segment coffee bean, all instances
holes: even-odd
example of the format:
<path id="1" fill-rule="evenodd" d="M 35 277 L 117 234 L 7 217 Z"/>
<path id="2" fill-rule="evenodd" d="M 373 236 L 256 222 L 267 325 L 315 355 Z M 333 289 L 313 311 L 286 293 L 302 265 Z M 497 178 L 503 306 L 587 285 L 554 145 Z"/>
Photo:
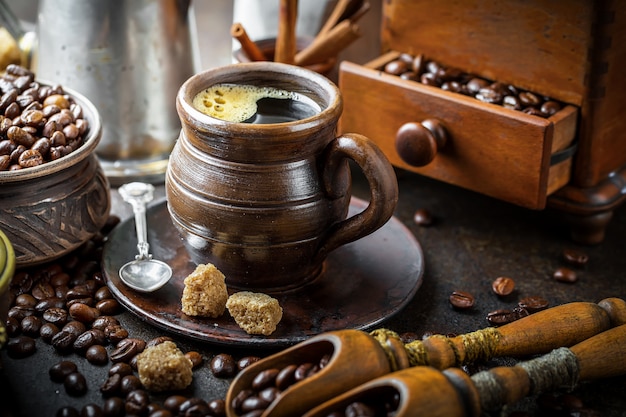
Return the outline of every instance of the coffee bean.
<path id="1" fill-rule="evenodd" d="M 20 331 L 20 323 L 16 318 L 12 317 L 7 317 L 5 324 L 5 328 L 7 332 L 7 334 L 11 337 L 18 335 Z"/>
<path id="2" fill-rule="evenodd" d="M 225 416 L 226 412 L 226 409 L 224 400 L 220 399 L 216 399 L 208 402 L 208 407 L 210 411 L 210 415 L 212 415 L 216 417 Z"/>
<path id="3" fill-rule="evenodd" d="M 468 309 L 474 306 L 475 300 L 474 296 L 471 293 L 463 291 L 453 291 L 449 297 L 449 301 L 452 306 L 458 309 Z"/>
<path id="4" fill-rule="evenodd" d="M 113 364 L 109 370 L 109 375 L 119 374 L 122 377 L 128 375 L 132 375 L 133 371 L 129 364 L 123 362 L 119 362 L 114 364 Z"/>
<path id="5" fill-rule="evenodd" d="M 295 380 L 298 381 L 304 380 L 304 379 L 318 371 L 320 369 L 312 363 L 303 363 L 297 367 L 294 376 Z M 256 389 L 262 389 L 261 387 Z M 254 389 L 254 384 L 253 387 Z"/>
<path id="6" fill-rule="evenodd" d="M 195 351 L 190 351 L 183 354 L 191 361 L 192 365 L 192 368 L 195 369 L 202 365 L 203 361 L 203 357 L 202 356 L 199 352 Z"/>
<path id="7" fill-rule="evenodd" d="M 110 375 L 100 387 L 100 391 L 104 397 L 109 397 L 119 395 L 121 391 L 121 382 L 122 376 L 116 373 L 111 375 Z"/>
<path id="8" fill-rule="evenodd" d="M 415 223 L 421 226 L 429 226 L 433 224 L 434 222 L 433 217 L 429 210 L 423 208 L 415 211 L 413 219 Z"/>
<path id="9" fill-rule="evenodd" d="M 81 396 L 86 393 L 88 388 L 86 379 L 82 373 L 78 372 L 73 372 L 66 376 L 63 382 L 66 392 L 71 396 Z"/>
<path id="10" fill-rule="evenodd" d="M 92 323 L 100 314 L 99 310 L 90 306 L 86 304 L 80 303 L 70 304 L 69 313 L 72 318 L 83 323 Z"/>
<path id="11" fill-rule="evenodd" d="M 239 371 L 240 371 L 257 362 L 261 359 L 257 356 L 246 356 L 244 357 L 243 357 L 237 361 L 237 367 Z"/>
<path id="12" fill-rule="evenodd" d="M 106 342 L 106 338 L 104 332 L 98 329 L 89 329 L 77 337 L 73 344 L 74 350 L 80 353 L 85 353 L 91 346 L 98 345 L 102 345 Z"/>
<path id="13" fill-rule="evenodd" d="M 51 380 L 59 383 L 64 381 L 69 374 L 74 373 L 78 371 L 78 366 L 73 362 L 68 360 L 64 360 L 55 364 L 50 368 L 48 372 Z"/>
<path id="14" fill-rule="evenodd" d="M 40 330 L 43 324 L 42 320 L 36 316 L 27 316 L 21 321 L 20 325 L 22 333 L 27 336 L 35 337 L 39 336 Z"/>
<path id="15" fill-rule="evenodd" d="M 61 330 L 52 337 L 50 343 L 54 347 L 56 351 L 62 354 L 66 354 L 71 352 L 73 348 L 73 344 L 77 337 L 77 336 L 65 330 Z"/>
<path id="16" fill-rule="evenodd" d="M 530 313 L 532 313 L 543 310 L 549 306 L 549 301 L 542 297 L 536 296 L 529 296 L 531 297 L 526 297 L 522 299 L 518 302 L 518 306 L 525 309 Z"/>
<path id="17" fill-rule="evenodd" d="M 173 413 L 178 414 L 181 404 L 182 404 L 188 399 L 184 396 L 180 395 L 171 395 L 166 398 L 164 402 L 164 406 L 167 410 L 172 412 Z"/>
<path id="18" fill-rule="evenodd" d="M 271 368 L 262 371 L 256 375 L 251 384 L 252 388 L 257 391 L 263 390 L 265 388 L 275 385 L 276 376 L 279 374 L 279 370 L 275 368 Z"/>
<path id="19" fill-rule="evenodd" d="M 56 415 L 56 417 L 80 417 L 80 415 L 79 411 L 75 408 L 71 406 L 64 406 L 57 410 Z"/>
<path id="20" fill-rule="evenodd" d="M 125 338 L 118 343 L 113 351 L 109 355 L 112 362 L 128 362 L 136 355 L 142 352 L 145 348 L 146 342 L 140 339 L 132 338 Z"/>
<path id="21" fill-rule="evenodd" d="M 280 370 L 276 377 L 276 385 L 280 390 L 284 390 L 295 382 L 295 373 L 298 366 L 293 364 L 287 366 Z"/>
<path id="22" fill-rule="evenodd" d="M 587 254 L 581 251 L 574 249 L 564 249 L 562 255 L 564 260 L 570 264 L 577 267 L 581 267 L 586 265 L 589 259 Z"/>
<path id="23" fill-rule="evenodd" d="M 12 358 L 17 359 L 21 359 L 30 356 L 35 353 L 36 349 L 36 344 L 35 340 L 31 337 L 27 336 L 17 336 L 9 339 L 6 345 L 8 355 Z"/>
<path id="24" fill-rule="evenodd" d="M 63 327 L 68 321 L 69 315 L 65 309 L 57 307 L 52 307 L 45 310 L 43 314 L 43 319 L 47 322 L 59 326 Z"/>
<path id="25" fill-rule="evenodd" d="M 126 375 L 121 378 L 120 385 L 120 392 L 126 395 L 132 391 L 139 390 L 143 388 L 143 386 L 140 380 L 137 376 L 133 375 Z"/>
<path id="26" fill-rule="evenodd" d="M 131 415 L 136 415 L 140 416 L 146 414 L 149 406 L 150 400 L 148 393 L 142 389 L 137 389 L 128 393 L 126 397 L 125 410 L 126 414 Z"/>
<path id="27" fill-rule="evenodd" d="M 87 329 L 84 323 L 80 322 L 81 321 L 72 320 L 67 323 L 63 326 L 61 330 L 65 332 L 69 333 L 75 337 L 76 338 L 87 330 Z"/>
<path id="28" fill-rule="evenodd" d="M 30 294 L 21 294 L 16 297 L 16 298 L 14 302 L 14 305 L 18 306 L 31 307 L 35 307 L 35 306 L 39 301 Z"/>
<path id="29" fill-rule="evenodd" d="M 554 279 L 559 282 L 570 283 L 575 283 L 578 278 L 576 272 L 571 269 L 565 267 L 561 267 L 554 271 L 553 276 Z"/>
<path id="30" fill-rule="evenodd" d="M 102 409 L 104 416 L 109 417 L 123 417 L 125 414 L 125 404 L 123 399 L 119 397 L 110 397 L 105 400 Z"/>
<path id="31" fill-rule="evenodd" d="M 211 359 L 210 366 L 211 371 L 213 375 L 219 378 L 228 378 L 232 377 L 236 374 L 237 370 L 237 366 L 235 361 L 233 357 L 229 354 L 222 353 L 215 356 Z"/>
<path id="32" fill-rule="evenodd" d="M 115 315 L 121 311 L 121 307 L 118 301 L 114 299 L 110 298 L 106 298 L 101 300 L 96 303 L 95 307 L 99 312 L 100 314 L 109 315 Z"/>
<path id="33" fill-rule="evenodd" d="M 494 293 L 500 296 L 506 296 L 511 294 L 515 288 L 515 283 L 513 279 L 508 277 L 497 277 L 492 283 L 492 289 Z"/>
<path id="34" fill-rule="evenodd" d="M 115 325 L 118 326 L 120 325 L 120 322 L 114 317 L 107 315 L 102 315 L 98 317 L 97 317 L 92 324 L 92 328 L 96 328 L 101 330 L 105 330 L 106 327 Z"/>
<path id="35" fill-rule="evenodd" d="M 102 408 L 98 405 L 93 403 L 89 403 L 89 404 L 84 405 L 81 410 L 80 415 L 82 417 L 104 417 L 104 414 Z"/>
<path id="36" fill-rule="evenodd" d="M 499 310 L 492 311 L 487 314 L 486 319 L 490 324 L 497 326 L 507 324 L 512 322 L 516 320 L 517 316 L 515 312 L 511 310 L 507 309 L 497 309 Z"/>
<path id="37" fill-rule="evenodd" d="M 201 398 L 195 397 L 191 397 L 182 402 L 179 407 L 178 414 L 180 415 L 192 417 L 199 416 L 203 416 L 209 413 L 208 404 Z"/>
<path id="38" fill-rule="evenodd" d="M 44 323 L 41 328 L 40 331 L 40 336 L 45 342 L 50 343 L 53 337 L 60 331 L 59 329 L 55 324 L 51 323 Z"/>
<path id="39" fill-rule="evenodd" d="M 91 364 L 98 365 L 104 365 L 108 363 L 108 355 L 107 351 L 105 347 L 101 345 L 91 345 L 85 353 L 85 357 Z"/>

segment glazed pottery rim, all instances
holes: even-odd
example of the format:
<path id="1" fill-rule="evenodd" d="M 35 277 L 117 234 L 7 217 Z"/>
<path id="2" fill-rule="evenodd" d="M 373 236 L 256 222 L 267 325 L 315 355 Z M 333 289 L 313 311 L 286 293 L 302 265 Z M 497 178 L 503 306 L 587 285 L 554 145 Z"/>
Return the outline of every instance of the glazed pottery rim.
<path id="1" fill-rule="evenodd" d="M 38 166 L 11 171 L 0 171 L 0 184 L 16 182 L 32 179 L 54 174 L 76 164 L 91 155 L 101 139 L 102 133 L 102 124 L 101 117 L 96 107 L 87 97 L 68 87 L 62 86 L 64 92 L 75 100 L 75 102 L 81 106 L 83 111 L 83 117 L 87 119 L 89 123 L 87 135 L 82 145 L 72 152 L 56 160 L 46 162 Z M 41 86 L 53 86 L 54 84 L 48 81 L 35 79 Z"/>
<path id="2" fill-rule="evenodd" d="M 5 233 L 0 229 L 0 295 L 5 294 L 12 279 L 16 264 L 16 259 L 14 250 L 12 245 Z"/>
<path id="3" fill-rule="evenodd" d="M 268 61 L 257 61 L 255 62 L 244 62 L 231 64 L 203 71 L 192 76 L 182 85 L 177 96 L 177 105 L 182 107 L 187 114 L 185 117 L 204 128 L 221 129 L 235 128 L 250 132 L 286 128 L 292 131 L 311 129 L 326 125 L 328 121 L 341 114 L 343 104 L 339 88 L 328 78 L 314 71 L 294 65 Z M 303 119 L 287 122 L 264 124 L 256 124 L 223 120 L 206 114 L 196 109 L 192 103 L 194 96 L 202 90 L 221 83 L 245 84 L 255 80 L 254 73 L 275 74 L 279 76 L 288 76 L 302 80 L 307 85 L 316 87 L 324 92 L 323 103 L 318 103 L 321 112 Z M 301 91 L 296 92 L 306 96 L 317 102 L 314 97 Z M 232 79 L 233 76 L 241 76 L 246 79 Z M 276 88 L 284 88 L 278 84 Z"/>

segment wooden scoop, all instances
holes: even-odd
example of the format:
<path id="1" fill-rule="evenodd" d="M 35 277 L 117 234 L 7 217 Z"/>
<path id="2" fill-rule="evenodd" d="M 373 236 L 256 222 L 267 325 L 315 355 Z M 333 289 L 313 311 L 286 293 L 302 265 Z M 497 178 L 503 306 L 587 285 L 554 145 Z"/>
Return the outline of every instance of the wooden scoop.
<path id="1" fill-rule="evenodd" d="M 542 357 L 510 367 L 498 367 L 469 376 L 457 367 L 441 372 L 431 367 L 416 367 L 395 372 L 368 382 L 320 405 L 304 415 L 304 417 L 325 417 L 336 411 L 344 411 L 348 405 L 356 402 L 371 403 L 371 399 L 387 399 L 397 417 L 404 417 L 420 415 L 434 417 L 478 417 L 482 412 L 499 410 L 505 405 L 515 403 L 527 396 L 553 391 L 565 385 L 572 389 L 579 381 L 586 381 L 626 374 L 626 325 L 621 325 L 594 336 L 570 348 L 559 348 Z"/>
<path id="2" fill-rule="evenodd" d="M 282 369 L 288 365 L 319 361 L 323 355 L 329 354 L 331 358 L 327 365 L 317 373 L 289 387 L 268 407 L 263 415 L 278 417 L 300 414 L 325 401 L 358 385 L 394 371 L 417 365 L 428 365 L 441 369 L 499 356 L 516 356 L 546 353 L 558 347 L 574 345 L 615 325 L 626 323 L 626 302 L 617 298 L 608 298 L 597 304 L 586 302 L 573 302 L 541 311 L 496 329 L 490 328 L 452 338 L 437 336 L 403 345 L 399 338 L 387 332 L 375 331 L 370 334 L 356 330 L 343 330 L 321 334 L 278 353 L 263 359 L 239 373 L 230 385 L 226 399 L 226 412 L 229 417 L 237 416 L 232 406 L 233 399 L 242 391 L 251 388 L 253 379 L 266 369 Z"/>

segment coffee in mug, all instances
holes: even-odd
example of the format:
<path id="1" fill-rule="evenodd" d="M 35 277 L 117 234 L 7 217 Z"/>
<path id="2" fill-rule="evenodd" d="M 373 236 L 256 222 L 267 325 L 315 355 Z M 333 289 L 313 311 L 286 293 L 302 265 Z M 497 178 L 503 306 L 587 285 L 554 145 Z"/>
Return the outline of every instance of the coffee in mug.
<path id="1" fill-rule="evenodd" d="M 260 87 L 252 85 L 224 84 L 219 84 L 210 87 L 198 93 L 193 99 L 193 106 L 204 114 L 223 120 L 233 122 L 264 124 L 279 123 L 301 120 L 318 114 L 321 110 L 318 104 L 306 96 L 294 92 L 268 87 Z"/>

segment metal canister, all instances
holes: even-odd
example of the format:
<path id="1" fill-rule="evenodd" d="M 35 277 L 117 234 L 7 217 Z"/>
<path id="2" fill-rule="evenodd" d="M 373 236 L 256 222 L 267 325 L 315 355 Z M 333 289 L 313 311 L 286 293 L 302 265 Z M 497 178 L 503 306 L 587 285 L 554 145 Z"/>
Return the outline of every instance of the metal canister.
<path id="1" fill-rule="evenodd" d="M 103 120 L 103 136 L 96 152 L 109 181 L 114 185 L 139 179 L 148 182 L 162 181 L 170 153 L 177 139 L 180 129 L 180 122 L 175 111 L 175 97 L 182 83 L 194 73 L 194 57 L 189 8 L 189 0 L 94 0 L 90 1 L 78 0 L 40 0 L 37 26 L 38 44 L 35 65 L 38 78 L 73 88 L 89 98 L 97 108 Z"/>

